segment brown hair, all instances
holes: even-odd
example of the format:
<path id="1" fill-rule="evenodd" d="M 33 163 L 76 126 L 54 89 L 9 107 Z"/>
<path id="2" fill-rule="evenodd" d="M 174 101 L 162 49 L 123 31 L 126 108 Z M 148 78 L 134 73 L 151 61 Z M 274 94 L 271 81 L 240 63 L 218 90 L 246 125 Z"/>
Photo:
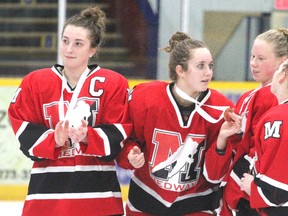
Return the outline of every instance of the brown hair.
<path id="1" fill-rule="evenodd" d="M 192 55 L 191 50 L 199 48 L 208 48 L 204 42 L 197 40 L 195 40 L 191 39 L 189 35 L 185 33 L 181 32 L 176 32 L 171 38 L 169 41 L 169 45 L 166 47 L 162 49 L 169 53 L 170 53 L 169 64 L 169 76 L 172 81 L 176 81 L 177 79 L 177 74 L 175 70 L 176 66 L 178 65 L 182 66 L 182 67 L 185 72 L 188 68 L 188 60 L 191 59 Z"/>
<path id="2" fill-rule="evenodd" d="M 98 7 L 91 7 L 93 8 L 88 8 L 81 11 L 80 14 L 77 14 L 69 18 L 66 22 L 63 29 L 62 35 L 67 25 L 73 25 L 78 27 L 82 27 L 88 29 L 90 33 L 89 38 L 91 42 L 91 48 L 99 47 L 102 42 L 103 44 L 103 42 L 105 35 L 106 28 L 105 23 L 106 16 L 104 12 Z"/>

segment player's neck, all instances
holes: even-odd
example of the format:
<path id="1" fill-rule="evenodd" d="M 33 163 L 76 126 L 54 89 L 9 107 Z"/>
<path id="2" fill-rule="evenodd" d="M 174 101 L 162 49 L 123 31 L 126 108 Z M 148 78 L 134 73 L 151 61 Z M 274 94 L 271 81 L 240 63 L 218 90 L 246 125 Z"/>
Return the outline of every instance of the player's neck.
<path id="1" fill-rule="evenodd" d="M 75 87 L 77 84 L 84 70 L 80 73 L 81 72 L 74 72 L 74 70 L 72 71 L 68 69 L 64 68 L 62 72 L 62 73 L 65 77 L 67 80 L 67 81 L 71 87 Z"/>
<path id="2" fill-rule="evenodd" d="M 172 90 L 172 93 L 174 97 L 178 104 L 179 104 L 185 107 L 191 106 L 194 103 L 192 102 L 187 100 L 182 97 L 180 97 L 182 96 L 178 94 L 175 89 L 176 85 L 176 83 L 171 90 Z M 193 98 L 196 99 L 199 95 L 201 93 L 198 93 L 194 95 Z"/>

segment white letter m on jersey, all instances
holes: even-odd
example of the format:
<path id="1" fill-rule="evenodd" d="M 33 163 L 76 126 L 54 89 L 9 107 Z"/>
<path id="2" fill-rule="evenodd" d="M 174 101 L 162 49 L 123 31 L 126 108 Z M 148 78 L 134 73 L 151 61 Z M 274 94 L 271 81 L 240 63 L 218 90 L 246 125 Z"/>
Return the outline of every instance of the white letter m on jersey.
<path id="1" fill-rule="evenodd" d="M 264 126 L 265 128 L 265 135 L 264 139 L 267 139 L 271 137 L 276 138 L 280 138 L 280 126 L 282 125 L 282 121 L 274 121 L 272 125 L 271 126 L 271 122 L 266 122 Z"/>

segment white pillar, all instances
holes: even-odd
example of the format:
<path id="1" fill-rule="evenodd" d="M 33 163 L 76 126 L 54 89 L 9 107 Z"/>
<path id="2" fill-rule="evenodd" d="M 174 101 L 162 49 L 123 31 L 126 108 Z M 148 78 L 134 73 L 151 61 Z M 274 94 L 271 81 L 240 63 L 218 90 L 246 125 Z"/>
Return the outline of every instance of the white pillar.
<path id="1" fill-rule="evenodd" d="M 58 64 L 62 64 L 62 60 L 61 59 L 59 49 L 60 51 L 61 36 L 64 24 L 65 24 L 66 18 L 66 0 L 58 0 L 58 37 L 57 44 L 58 42 L 57 51 L 58 55 L 57 56 L 57 62 Z"/>
<path id="2" fill-rule="evenodd" d="M 180 27 L 182 32 L 188 33 L 189 29 L 189 18 L 190 0 L 181 0 L 181 27 Z"/>

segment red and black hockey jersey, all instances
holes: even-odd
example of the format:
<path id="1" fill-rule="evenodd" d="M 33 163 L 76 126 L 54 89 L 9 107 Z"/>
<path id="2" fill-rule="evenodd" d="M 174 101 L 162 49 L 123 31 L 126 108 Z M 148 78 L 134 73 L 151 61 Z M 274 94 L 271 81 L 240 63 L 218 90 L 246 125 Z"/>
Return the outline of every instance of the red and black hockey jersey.
<path id="1" fill-rule="evenodd" d="M 219 130 L 223 122 L 223 118 L 217 123 L 211 123 L 205 119 L 194 109 L 185 124 L 179 109 L 170 89 L 174 83 L 170 84 L 165 82 L 156 81 L 146 84 L 141 84 L 135 87 L 132 93 L 132 98 L 129 104 L 129 110 L 132 121 L 134 125 L 134 140 L 129 140 L 129 142 L 124 148 L 122 154 L 126 154 L 126 157 L 120 157 L 127 160 L 119 163 L 121 166 L 128 167 L 127 159 L 127 154 L 132 147 L 137 142 L 144 153 L 145 159 L 145 163 L 143 167 L 134 171 L 134 175 L 131 180 L 127 205 L 131 211 L 137 212 L 141 211 L 153 215 L 182 215 L 193 212 L 198 212 L 206 210 L 211 211 L 218 207 L 214 206 L 218 185 L 228 170 L 231 160 L 232 147 L 228 144 L 225 155 L 219 155 L 216 151 L 216 142 Z M 214 90 L 209 89 L 205 92 L 201 103 L 203 103 L 202 109 L 216 120 L 221 116 L 223 112 L 204 105 L 223 106 L 228 106 L 233 107 L 233 103 L 220 93 Z"/>
<path id="2" fill-rule="evenodd" d="M 90 66 L 90 70 L 78 96 L 77 102 L 83 101 L 90 106 L 90 116 L 88 120 L 88 145 L 81 143 L 74 143 L 66 150 L 55 148 L 54 131 L 55 126 L 59 121 L 59 99 L 62 92 L 62 67 L 56 64 L 55 67 L 38 70 L 30 73 L 24 78 L 15 95 L 9 107 L 9 116 L 13 129 L 20 144 L 21 151 L 28 157 L 34 160 L 28 192 L 23 211 L 23 216 L 56 215 L 67 215 L 71 216 L 86 215 L 102 215 L 123 214 L 123 206 L 119 184 L 117 180 L 114 159 L 121 149 L 123 142 L 130 133 L 132 128 L 128 118 L 128 82 L 123 76 L 110 70 L 102 69 L 96 65 Z M 66 111 L 74 91 L 67 82 L 63 92 L 63 99 Z"/>
<path id="3" fill-rule="evenodd" d="M 255 172 L 255 178 L 251 185 L 250 203 L 251 207 L 264 211 L 267 215 L 280 216 L 288 215 L 288 174 L 287 169 L 288 147 L 288 104 L 284 103 L 270 109 L 261 119 L 256 128 L 255 137 L 255 141 L 256 157 L 254 170 Z"/>
<path id="4" fill-rule="evenodd" d="M 271 85 L 266 86 L 249 91 L 243 94 L 237 102 L 235 112 L 242 116 L 242 133 L 238 135 L 238 139 L 234 139 L 233 145 L 234 149 L 237 149 L 236 153 L 232 167 L 233 168 L 229 173 L 225 179 L 225 184 L 227 180 L 227 183 L 224 190 L 224 198 L 228 205 L 232 209 L 236 209 L 238 203 L 241 197 L 249 200 L 248 195 L 243 191 L 240 190 L 240 179 L 242 178 L 243 174 L 248 172 L 250 168 L 250 162 L 254 156 L 255 128 L 261 117 L 266 111 L 278 104 L 277 98 L 271 93 L 270 89 Z"/>

